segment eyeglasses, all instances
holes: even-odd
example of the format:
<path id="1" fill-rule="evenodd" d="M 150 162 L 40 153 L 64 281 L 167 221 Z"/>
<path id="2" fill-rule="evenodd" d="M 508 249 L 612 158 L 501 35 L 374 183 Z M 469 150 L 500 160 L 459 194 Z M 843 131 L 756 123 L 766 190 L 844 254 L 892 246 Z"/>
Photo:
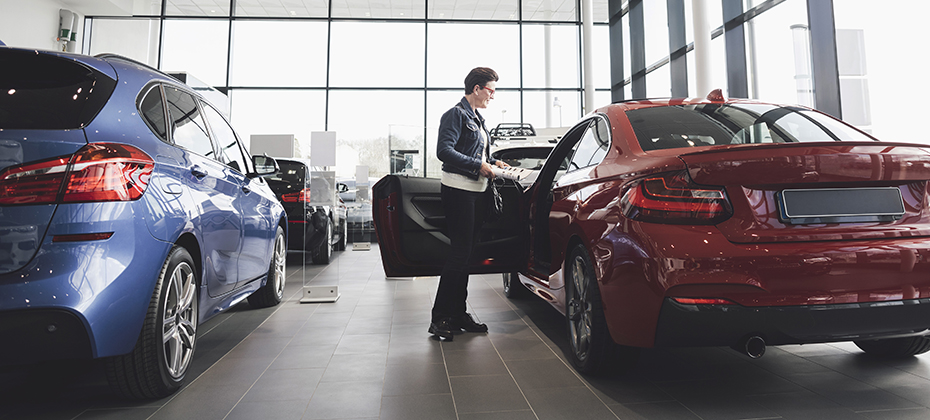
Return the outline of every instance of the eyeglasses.
<path id="1" fill-rule="evenodd" d="M 491 96 L 493 96 L 495 94 L 496 90 L 488 87 L 486 86 L 485 86 L 481 88 L 487 90 L 488 90 Z"/>

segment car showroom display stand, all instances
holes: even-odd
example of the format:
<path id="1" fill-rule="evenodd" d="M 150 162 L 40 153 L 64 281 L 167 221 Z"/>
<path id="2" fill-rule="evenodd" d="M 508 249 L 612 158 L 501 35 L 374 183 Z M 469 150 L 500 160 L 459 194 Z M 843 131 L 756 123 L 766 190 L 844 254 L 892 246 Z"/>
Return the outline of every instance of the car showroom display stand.
<path id="1" fill-rule="evenodd" d="M 341 295 L 338 290 L 338 286 L 333 285 L 331 286 L 309 286 L 305 285 L 303 288 L 303 297 L 300 299 L 300 303 L 328 303 L 337 301 Z"/>
<path id="2" fill-rule="evenodd" d="M 368 251 L 372 248 L 370 242 L 354 242 L 353 245 L 352 250 L 355 251 Z"/>

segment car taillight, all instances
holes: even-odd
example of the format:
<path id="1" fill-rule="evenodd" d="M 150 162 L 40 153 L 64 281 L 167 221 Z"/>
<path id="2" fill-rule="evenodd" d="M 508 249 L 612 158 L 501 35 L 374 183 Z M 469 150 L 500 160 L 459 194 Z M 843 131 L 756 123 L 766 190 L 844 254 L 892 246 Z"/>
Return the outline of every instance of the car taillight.
<path id="1" fill-rule="evenodd" d="M 625 192 L 621 200 L 622 209 L 625 216 L 632 219 L 646 222 L 676 224 L 718 224 L 731 216 L 732 210 L 724 189 L 697 185 L 691 182 L 687 172 L 675 172 L 649 177 L 639 181 Z"/>
<path id="2" fill-rule="evenodd" d="M 281 195 L 281 201 L 287 203 L 295 203 L 300 202 L 307 203 L 311 201 L 310 197 L 311 193 L 309 188 L 306 188 L 298 192 L 289 193 Z"/>
<path id="3" fill-rule="evenodd" d="M 154 160 L 144 152 L 132 146 L 112 143 L 93 143 L 85 146 L 73 155 L 7 168 L 0 175 L 0 205 L 44 204 L 74 202 L 126 201 L 138 199 L 144 192 L 149 182 L 154 166 Z"/>

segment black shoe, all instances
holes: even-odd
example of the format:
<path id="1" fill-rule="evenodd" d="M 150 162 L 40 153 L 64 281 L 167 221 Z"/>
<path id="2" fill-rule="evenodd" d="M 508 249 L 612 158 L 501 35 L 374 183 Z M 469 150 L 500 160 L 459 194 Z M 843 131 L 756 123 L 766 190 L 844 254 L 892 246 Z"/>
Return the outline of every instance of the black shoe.
<path id="1" fill-rule="evenodd" d="M 476 322 L 472 316 L 467 313 L 465 313 L 453 319 L 452 326 L 454 328 L 459 328 L 468 332 L 487 332 L 488 328 L 486 324 Z"/>
<path id="2" fill-rule="evenodd" d="M 438 321 L 431 322 L 429 327 L 428 332 L 439 338 L 444 339 L 447 341 L 453 341 L 453 333 L 454 329 L 451 325 L 451 318 L 443 318 Z"/>

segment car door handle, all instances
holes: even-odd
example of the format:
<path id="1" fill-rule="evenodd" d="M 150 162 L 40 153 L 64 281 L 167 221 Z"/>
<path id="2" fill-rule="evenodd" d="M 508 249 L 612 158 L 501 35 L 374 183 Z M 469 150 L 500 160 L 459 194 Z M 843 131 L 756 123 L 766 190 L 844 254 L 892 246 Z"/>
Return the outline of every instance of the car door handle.
<path id="1" fill-rule="evenodd" d="M 199 165 L 196 165 L 191 168 L 191 173 L 200 180 L 208 175 L 207 171 L 203 170 Z"/>

